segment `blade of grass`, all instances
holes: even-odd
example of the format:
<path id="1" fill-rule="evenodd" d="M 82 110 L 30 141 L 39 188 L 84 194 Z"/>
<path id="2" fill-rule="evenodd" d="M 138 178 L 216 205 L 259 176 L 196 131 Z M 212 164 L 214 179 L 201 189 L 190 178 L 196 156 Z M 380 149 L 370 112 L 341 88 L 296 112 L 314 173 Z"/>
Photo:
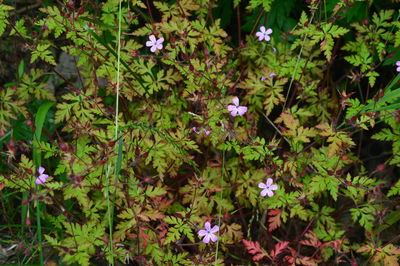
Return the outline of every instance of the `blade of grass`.
<path id="1" fill-rule="evenodd" d="M 120 58 L 119 52 L 117 53 L 98 35 L 91 29 L 86 25 L 82 26 L 100 43 L 115 57 L 117 58 L 117 61 L 121 63 L 126 69 L 128 71 L 132 74 L 139 83 L 142 88 L 147 92 L 148 91 L 146 87 L 143 83 L 139 75 L 132 70 L 129 66 L 124 60 Z M 119 71 L 117 71 L 118 74 L 116 75 L 119 75 Z M 120 35 L 118 39 L 120 40 Z M 118 46 L 120 46 L 119 43 Z"/>
<path id="2" fill-rule="evenodd" d="M 122 10 L 122 0 L 119 1 L 118 26 L 118 34 L 117 55 L 116 53 L 117 61 L 116 89 L 115 125 L 115 129 L 114 140 L 118 140 L 119 128 L 119 100 L 120 78 L 120 65 L 122 61 L 123 65 L 125 63 L 121 59 L 120 55 L 121 49 L 121 32 Z M 114 209 L 112 205 L 111 206 L 111 201 L 114 201 L 116 193 L 116 188 L 114 191 L 112 200 L 110 200 L 110 192 L 109 187 L 110 183 L 109 176 L 111 167 L 110 163 L 107 168 L 106 179 L 107 184 L 106 189 L 107 206 L 108 212 L 109 236 L 109 241 L 110 265 L 114 266 L 113 241 L 113 221 Z M 113 185 L 117 181 L 122 162 L 122 137 L 118 141 L 118 145 L 116 145 L 118 155 L 116 159 L 114 177 L 112 181 Z M 108 50 L 115 56 L 115 52 L 104 43 Z M 128 65 L 124 65 L 126 68 L 131 71 Z M 138 80 L 145 90 L 145 88 L 139 79 Z M 96 33 L 90 30 L 92 35 Z M 98 41 L 100 39 L 95 37 Z"/>
<path id="3" fill-rule="evenodd" d="M 225 150 L 223 150 L 222 155 L 222 167 L 221 171 L 220 188 L 221 188 L 219 197 L 220 203 L 219 201 L 218 212 L 218 227 L 221 228 L 221 220 L 222 206 L 221 208 L 222 203 L 223 191 L 222 187 L 223 183 L 223 179 L 225 174 Z M 215 253 L 214 266 L 218 265 L 217 263 L 218 259 L 218 255 L 219 243 L 220 229 L 217 233 L 218 235 L 218 239 L 216 245 Z"/>
<path id="4" fill-rule="evenodd" d="M 47 114 L 49 110 L 54 104 L 53 102 L 44 102 L 39 108 L 36 115 L 35 120 L 35 127 L 36 129 L 33 138 L 35 140 L 40 141 L 43 127 L 45 120 Z M 40 265 L 44 265 L 44 261 L 42 245 L 42 230 L 40 216 L 40 203 L 38 200 L 36 203 L 36 210 L 37 230 L 39 246 Z M 35 166 L 35 170 L 41 165 L 41 152 L 38 148 L 36 142 L 33 142 L 33 159 Z M 22 215 L 23 219 L 22 220 L 25 225 L 26 217 L 28 209 L 28 205 L 22 204 Z M 23 201 L 27 200 L 28 192 L 23 192 Z M 36 185 L 36 192 L 38 189 L 38 185 Z"/>
<path id="5" fill-rule="evenodd" d="M 375 102 L 370 103 L 361 110 L 361 112 L 370 111 L 368 110 L 375 111 L 373 107 L 376 105 L 380 104 L 392 99 L 400 96 L 400 89 L 396 89 L 392 91 L 391 90 L 394 85 L 397 84 L 400 79 L 400 74 L 398 74 L 392 81 L 384 90 L 385 94 L 379 101 L 375 103 Z"/>

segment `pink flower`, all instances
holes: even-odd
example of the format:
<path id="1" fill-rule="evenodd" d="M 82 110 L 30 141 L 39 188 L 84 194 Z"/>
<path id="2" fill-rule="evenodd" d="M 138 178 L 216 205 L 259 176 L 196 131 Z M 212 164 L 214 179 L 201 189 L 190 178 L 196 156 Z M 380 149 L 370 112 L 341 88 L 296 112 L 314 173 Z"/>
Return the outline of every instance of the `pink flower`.
<path id="1" fill-rule="evenodd" d="M 243 116 L 247 111 L 247 107 L 245 106 L 239 106 L 239 98 L 235 96 L 232 101 L 235 104 L 233 105 L 228 105 L 228 109 L 230 112 L 232 117 L 233 115 L 234 117 L 238 115 Z"/>
<path id="2" fill-rule="evenodd" d="M 197 127 L 192 127 L 192 132 L 193 130 L 196 134 L 200 134 L 201 132 L 202 131 L 197 131 Z"/>
<path id="3" fill-rule="evenodd" d="M 206 229 L 204 230 L 200 230 L 198 233 L 199 236 L 201 237 L 205 236 L 204 237 L 202 241 L 205 243 L 209 243 L 210 239 L 212 242 L 216 242 L 218 238 L 217 236 L 213 234 L 219 231 L 219 228 L 216 224 L 212 229 L 209 222 L 206 222 L 204 228 Z"/>
<path id="4" fill-rule="evenodd" d="M 273 77 L 277 75 L 275 73 L 271 73 L 270 75 L 269 73 L 269 77 Z"/>
<path id="5" fill-rule="evenodd" d="M 36 179 L 35 183 L 39 185 L 40 184 L 45 183 L 49 176 L 45 174 L 44 175 L 45 168 L 41 166 L 40 166 L 38 170 L 39 174 L 40 174 Z"/>
<path id="6" fill-rule="evenodd" d="M 264 40 L 268 42 L 269 40 L 270 42 L 270 36 L 268 36 L 272 33 L 272 29 L 270 29 L 270 28 L 266 30 L 267 29 L 263 26 L 261 26 L 260 29 L 260 31 L 256 33 L 256 37 L 257 36 L 259 41 L 263 41 Z"/>
<path id="7" fill-rule="evenodd" d="M 266 79 L 266 77 L 265 76 L 261 76 L 260 80 L 263 81 L 267 80 Z"/>
<path id="8" fill-rule="evenodd" d="M 196 134 L 200 134 L 202 131 L 201 130 L 197 130 L 197 127 L 192 127 L 192 132 L 193 130 Z M 209 130 L 207 130 L 203 128 L 202 130 L 204 131 L 205 135 L 208 135 L 206 136 L 210 135 L 211 131 Z"/>
<path id="9" fill-rule="evenodd" d="M 157 40 L 155 36 L 154 35 L 150 35 L 149 37 L 149 41 L 146 42 L 146 46 L 148 47 L 152 47 L 150 49 L 150 51 L 154 53 L 157 49 L 160 50 L 163 48 L 163 47 L 162 43 L 164 42 L 164 38 L 161 38 Z"/>
<path id="10" fill-rule="evenodd" d="M 397 67 L 396 71 L 399 72 L 400 72 L 400 61 L 397 61 L 396 63 Z"/>
<path id="11" fill-rule="evenodd" d="M 263 189 L 260 193 L 260 195 L 264 197 L 264 196 L 268 195 L 268 197 L 272 197 L 274 195 L 273 190 L 277 190 L 278 188 L 279 187 L 275 184 L 273 184 L 273 180 L 270 178 L 268 178 L 266 183 L 259 183 L 258 186 L 259 188 Z"/>

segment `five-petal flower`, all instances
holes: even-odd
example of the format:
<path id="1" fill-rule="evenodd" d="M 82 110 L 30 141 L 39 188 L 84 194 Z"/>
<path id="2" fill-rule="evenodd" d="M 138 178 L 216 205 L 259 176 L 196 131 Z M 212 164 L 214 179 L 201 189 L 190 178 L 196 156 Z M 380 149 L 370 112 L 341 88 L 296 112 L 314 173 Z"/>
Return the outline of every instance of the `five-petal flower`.
<path id="1" fill-rule="evenodd" d="M 36 179 L 35 183 L 39 185 L 39 184 L 43 184 L 47 180 L 49 176 L 46 174 L 44 174 L 45 168 L 41 166 L 40 166 L 38 170 L 39 174 L 39 175 Z"/>
<path id="2" fill-rule="evenodd" d="M 259 188 L 263 189 L 260 193 L 260 195 L 264 197 L 264 196 L 268 195 L 268 197 L 272 197 L 274 195 L 273 191 L 278 189 L 278 186 L 275 184 L 273 184 L 273 180 L 270 178 L 268 178 L 266 183 L 259 183 L 258 186 Z"/>
<path id="3" fill-rule="evenodd" d="M 396 63 L 397 67 L 396 71 L 399 72 L 400 72 L 400 61 L 397 61 Z"/>
<path id="4" fill-rule="evenodd" d="M 245 106 L 239 106 L 239 98 L 235 96 L 232 101 L 235 104 L 233 105 L 228 105 L 228 109 L 230 112 L 231 116 L 235 116 L 234 117 L 238 115 L 242 116 L 246 113 L 247 109 L 247 107 Z"/>
<path id="5" fill-rule="evenodd" d="M 209 243 L 210 239 L 212 242 L 216 242 L 218 238 L 214 233 L 218 232 L 219 231 L 219 227 L 216 225 L 212 228 L 211 229 L 211 224 L 208 222 L 206 222 L 204 226 L 205 230 L 200 230 L 197 234 L 201 237 L 205 236 L 204 237 L 202 241 L 205 243 Z"/>
<path id="6" fill-rule="evenodd" d="M 272 29 L 270 28 L 266 30 L 267 29 L 263 26 L 261 26 L 260 29 L 260 31 L 256 33 L 256 37 L 257 36 L 259 41 L 263 41 L 264 40 L 268 42 L 269 40 L 270 42 L 270 36 L 268 36 L 272 33 Z"/>
<path id="7" fill-rule="evenodd" d="M 162 38 L 158 39 L 158 41 L 154 35 L 150 35 L 149 37 L 149 41 L 146 42 L 146 46 L 148 47 L 152 47 L 150 49 L 150 51 L 154 53 L 157 50 L 161 50 L 163 47 L 162 43 L 164 42 L 164 38 L 160 37 Z"/>

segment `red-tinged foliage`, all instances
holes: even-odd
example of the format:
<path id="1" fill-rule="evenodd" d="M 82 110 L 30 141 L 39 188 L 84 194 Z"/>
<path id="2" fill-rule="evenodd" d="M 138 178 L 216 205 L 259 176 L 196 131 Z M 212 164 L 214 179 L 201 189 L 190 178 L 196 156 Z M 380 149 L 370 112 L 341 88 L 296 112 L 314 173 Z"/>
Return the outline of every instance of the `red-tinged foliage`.
<path id="1" fill-rule="evenodd" d="M 314 232 L 310 231 L 309 231 L 305 233 L 306 240 L 303 240 L 299 241 L 299 243 L 305 245 L 317 248 L 321 247 L 322 243 L 321 242 L 316 236 Z"/>
<path id="2" fill-rule="evenodd" d="M 262 249 L 259 243 L 260 242 L 254 241 L 256 242 L 250 241 L 248 241 L 243 239 L 242 241 L 245 246 L 247 250 L 250 254 L 254 255 L 252 259 L 254 260 L 252 261 L 258 261 L 268 257 L 268 253 Z"/>
<path id="3" fill-rule="evenodd" d="M 276 244 L 273 251 L 271 251 L 271 255 L 274 260 L 282 253 L 283 253 L 285 249 L 286 249 L 290 242 L 286 241 L 282 241 L 284 242 L 280 242 Z"/>
<path id="4" fill-rule="evenodd" d="M 147 239 L 150 239 L 150 236 L 144 232 L 144 230 L 148 230 L 148 229 L 143 227 L 139 227 L 139 237 L 141 240 L 141 242 L 144 248 L 146 248 L 147 247 L 149 243 L 148 243 Z"/>
<path id="5" fill-rule="evenodd" d="M 270 217 L 268 219 L 269 224 L 268 225 L 268 231 L 271 232 L 281 226 L 281 212 L 283 212 L 279 209 L 274 209 L 267 212 Z"/>
<path id="6" fill-rule="evenodd" d="M 299 265 L 314 266 L 318 265 L 319 261 L 310 257 L 306 256 L 301 256 L 303 255 L 298 254 L 296 250 L 292 248 L 289 248 L 290 252 L 290 255 L 285 256 L 284 259 L 285 261 L 289 263 L 289 265 Z"/>

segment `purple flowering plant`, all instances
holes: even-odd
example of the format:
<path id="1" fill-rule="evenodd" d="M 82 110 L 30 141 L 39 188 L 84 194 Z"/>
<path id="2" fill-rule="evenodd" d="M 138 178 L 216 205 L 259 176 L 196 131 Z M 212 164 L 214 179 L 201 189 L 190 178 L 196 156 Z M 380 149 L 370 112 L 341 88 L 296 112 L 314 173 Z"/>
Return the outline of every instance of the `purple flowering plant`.
<path id="1" fill-rule="evenodd" d="M 239 98 L 235 96 L 232 100 L 233 104 L 234 105 L 228 105 L 227 109 L 233 117 L 238 116 L 236 115 L 243 116 L 247 111 L 247 107 L 245 106 L 240 106 L 239 103 Z"/>
<path id="2" fill-rule="evenodd" d="M 355 1 L 335 1 L 325 6 L 323 1 L 307 1 L 299 6 L 294 2 L 261 1 L 121 1 L 121 11 L 116 1 L 50 1 L 24 9 L 20 3 L 11 7 L 11 0 L 0 3 L 0 74 L 0 190 L 3 195 L 3 225 L 23 224 L 23 228 L 11 226 L 0 238 L 3 246 L 15 240 L 20 250 L 0 260 L 6 264 L 18 261 L 41 265 L 53 261 L 62 264 L 113 264 L 122 263 L 158 265 L 248 265 L 252 263 L 282 265 L 389 264 L 400 263 L 397 222 L 389 223 L 396 217 L 400 193 L 398 170 L 400 162 L 398 92 L 397 76 L 400 71 L 397 11 L 392 0 L 387 5 L 375 0 L 353 6 Z M 371 144 L 385 153 L 370 157 Z M 235 16 L 219 11 L 234 6 Z M 64 61 L 72 62 L 72 71 L 64 71 Z M 53 169 L 51 177 L 55 182 L 49 182 L 49 168 Z M 354 12 L 362 7 L 365 12 Z"/>
<path id="3" fill-rule="evenodd" d="M 260 31 L 256 33 L 256 37 L 257 36 L 259 41 L 268 41 L 266 42 L 270 41 L 270 36 L 268 35 L 272 34 L 273 31 L 270 28 L 266 29 L 265 26 L 261 26 L 260 29 Z"/>
<path id="4" fill-rule="evenodd" d="M 211 224 L 208 222 L 206 222 L 203 229 L 197 232 L 200 237 L 204 237 L 202 241 L 207 244 L 211 240 L 212 242 L 216 242 L 218 238 L 217 235 L 213 234 L 219 231 L 219 226 L 216 225 L 211 228 Z"/>
<path id="5" fill-rule="evenodd" d="M 46 174 L 44 174 L 45 168 L 41 166 L 38 169 L 39 176 L 36 178 L 35 183 L 39 185 L 45 183 L 49 176 Z"/>
<path id="6" fill-rule="evenodd" d="M 154 53 L 155 52 L 158 50 L 161 50 L 163 47 L 164 38 L 162 37 L 158 39 L 156 39 L 155 35 L 150 35 L 149 37 L 149 41 L 146 42 L 146 46 L 148 47 L 152 47 L 150 49 L 150 51 Z"/>
<path id="7" fill-rule="evenodd" d="M 262 192 L 261 190 L 260 195 L 264 197 L 264 196 L 268 195 L 268 197 L 272 197 L 274 194 L 273 190 L 274 191 L 278 189 L 278 186 L 275 184 L 274 184 L 272 179 L 270 178 L 268 178 L 266 182 L 267 183 L 262 183 L 262 182 L 258 184 L 258 187 L 262 189 Z"/>

